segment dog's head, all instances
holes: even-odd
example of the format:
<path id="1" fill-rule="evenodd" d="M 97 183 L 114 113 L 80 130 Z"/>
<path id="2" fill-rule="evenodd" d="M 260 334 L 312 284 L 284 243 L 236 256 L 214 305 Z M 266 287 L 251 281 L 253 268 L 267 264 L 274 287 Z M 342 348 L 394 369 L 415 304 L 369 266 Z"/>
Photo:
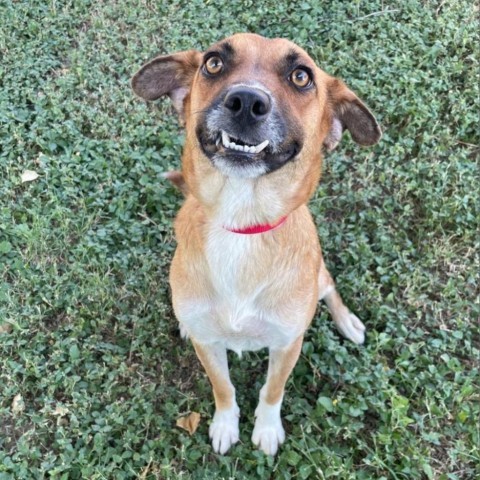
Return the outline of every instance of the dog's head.
<path id="1" fill-rule="evenodd" d="M 132 78 L 132 87 L 137 95 L 147 100 L 155 100 L 164 95 L 169 95 L 187 129 L 187 148 L 197 148 L 199 154 L 225 176 L 256 178 L 277 170 L 292 162 L 310 162 L 319 157 L 322 145 L 331 150 L 338 144 L 345 129 L 349 130 L 353 140 L 362 145 L 374 145 L 382 135 L 375 118 L 353 92 L 341 81 L 328 75 L 317 67 L 313 61 L 301 48 L 289 41 L 281 39 L 268 39 L 252 34 L 238 34 L 215 44 L 204 53 L 189 51 L 157 57 L 142 67 Z"/>

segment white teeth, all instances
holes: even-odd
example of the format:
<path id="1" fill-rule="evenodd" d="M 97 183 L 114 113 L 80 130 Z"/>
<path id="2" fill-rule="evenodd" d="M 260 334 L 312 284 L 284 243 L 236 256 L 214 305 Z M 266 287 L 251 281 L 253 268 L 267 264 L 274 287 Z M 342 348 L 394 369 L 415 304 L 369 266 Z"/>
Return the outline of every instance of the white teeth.
<path id="1" fill-rule="evenodd" d="M 228 134 L 224 131 L 222 131 L 222 142 L 224 147 L 229 148 L 230 143 L 229 142 L 230 139 Z"/>
<path id="2" fill-rule="evenodd" d="M 265 141 L 255 147 L 255 153 L 258 153 L 262 151 L 262 150 L 266 148 L 269 143 L 269 140 L 265 140 Z"/>
<path id="3" fill-rule="evenodd" d="M 246 153 L 259 153 L 266 148 L 269 143 L 269 140 L 266 140 L 258 145 L 257 146 L 239 145 L 233 142 L 230 142 L 230 137 L 225 131 L 221 131 L 221 141 L 224 147 L 225 148 L 232 149 L 238 151 L 242 151 Z M 220 138 L 218 138 L 216 143 L 218 147 L 220 142 Z"/>

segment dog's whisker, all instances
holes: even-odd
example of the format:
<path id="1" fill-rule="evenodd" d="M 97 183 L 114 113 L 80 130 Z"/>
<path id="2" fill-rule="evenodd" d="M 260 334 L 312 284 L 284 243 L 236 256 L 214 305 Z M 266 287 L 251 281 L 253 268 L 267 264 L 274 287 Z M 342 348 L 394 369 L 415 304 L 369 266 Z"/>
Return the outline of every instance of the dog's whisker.
<path id="1" fill-rule="evenodd" d="M 191 115 L 189 116 L 192 116 L 201 114 L 205 114 L 208 110 L 207 108 L 205 109 L 203 109 L 191 112 Z"/>

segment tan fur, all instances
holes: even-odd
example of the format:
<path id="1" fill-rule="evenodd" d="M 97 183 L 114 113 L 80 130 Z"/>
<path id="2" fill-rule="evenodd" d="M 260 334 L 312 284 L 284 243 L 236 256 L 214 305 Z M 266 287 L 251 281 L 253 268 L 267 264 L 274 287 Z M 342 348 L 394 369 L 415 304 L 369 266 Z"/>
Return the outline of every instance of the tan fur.
<path id="1" fill-rule="evenodd" d="M 227 375 L 222 370 L 222 365 L 227 365 L 226 361 L 226 352 L 219 357 L 214 354 L 208 349 L 199 344 L 194 341 L 192 341 L 197 355 L 207 374 L 212 385 L 213 392 L 217 409 L 222 410 L 226 410 L 232 406 L 234 395 L 234 389 Z"/>
<path id="2" fill-rule="evenodd" d="M 228 375 L 226 347 L 237 351 L 267 347 L 271 350 L 266 384 L 261 393 L 253 439 L 266 453 L 274 454 L 284 437 L 279 414 L 286 381 L 300 354 L 304 333 L 314 315 L 318 299 L 324 298 L 340 331 L 359 344 L 363 341 L 363 325 L 344 305 L 324 264 L 315 226 L 306 205 L 320 178 L 322 145 L 334 149 L 346 127 L 358 143 L 371 144 L 378 140 L 380 132 L 374 118 L 356 96 L 343 83 L 321 71 L 304 51 L 291 42 L 280 39 L 269 40 L 253 34 L 240 34 L 227 39 L 235 52 L 234 67 L 217 82 L 207 82 L 201 70 L 202 55 L 192 51 L 155 59 L 143 67 L 131 81 L 137 94 L 149 100 L 168 93 L 185 121 L 186 142 L 182 159 L 182 177 L 177 171 L 169 177 L 187 196 L 175 222 L 175 231 L 178 245 L 170 271 L 173 306 L 184 331 L 191 337 L 197 354 L 212 384 L 216 406 L 216 412 L 210 431 L 215 450 L 224 453 L 238 438 L 238 409 L 233 386 Z M 280 109 L 291 121 L 297 133 L 302 132 L 303 146 L 296 159 L 269 174 L 245 180 L 228 177 L 221 173 L 201 151 L 195 132 L 201 113 L 212 104 L 226 86 L 246 83 L 259 85 L 271 94 Z M 287 53 L 298 52 L 302 64 L 315 72 L 315 91 L 300 95 L 277 71 Z M 281 227 L 263 234 L 243 236 L 228 232 L 225 227 L 242 228 L 257 224 L 273 223 L 283 216 L 288 218 Z"/>
<path id="3" fill-rule="evenodd" d="M 275 404 L 282 400 L 285 384 L 299 357 L 303 341 L 303 334 L 293 343 L 284 350 L 276 351 L 271 352 L 271 362 L 270 362 L 267 374 L 267 381 L 265 387 L 265 401 L 269 404 Z"/>

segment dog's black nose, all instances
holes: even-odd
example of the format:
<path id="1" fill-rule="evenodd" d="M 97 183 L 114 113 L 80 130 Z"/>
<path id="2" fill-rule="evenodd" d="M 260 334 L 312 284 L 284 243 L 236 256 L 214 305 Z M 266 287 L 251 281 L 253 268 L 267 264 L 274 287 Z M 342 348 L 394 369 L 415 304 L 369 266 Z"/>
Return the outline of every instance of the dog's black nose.
<path id="1" fill-rule="evenodd" d="M 244 121 L 249 124 L 265 120 L 268 116 L 271 110 L 271 100 L 268 94 L 261 90 L 251 87 L 246 87 L 242 86 L 232 88 L 225 97 L 224 102 L 224 106 L 229 110 L 231 115 L 240 121 Z"/>

